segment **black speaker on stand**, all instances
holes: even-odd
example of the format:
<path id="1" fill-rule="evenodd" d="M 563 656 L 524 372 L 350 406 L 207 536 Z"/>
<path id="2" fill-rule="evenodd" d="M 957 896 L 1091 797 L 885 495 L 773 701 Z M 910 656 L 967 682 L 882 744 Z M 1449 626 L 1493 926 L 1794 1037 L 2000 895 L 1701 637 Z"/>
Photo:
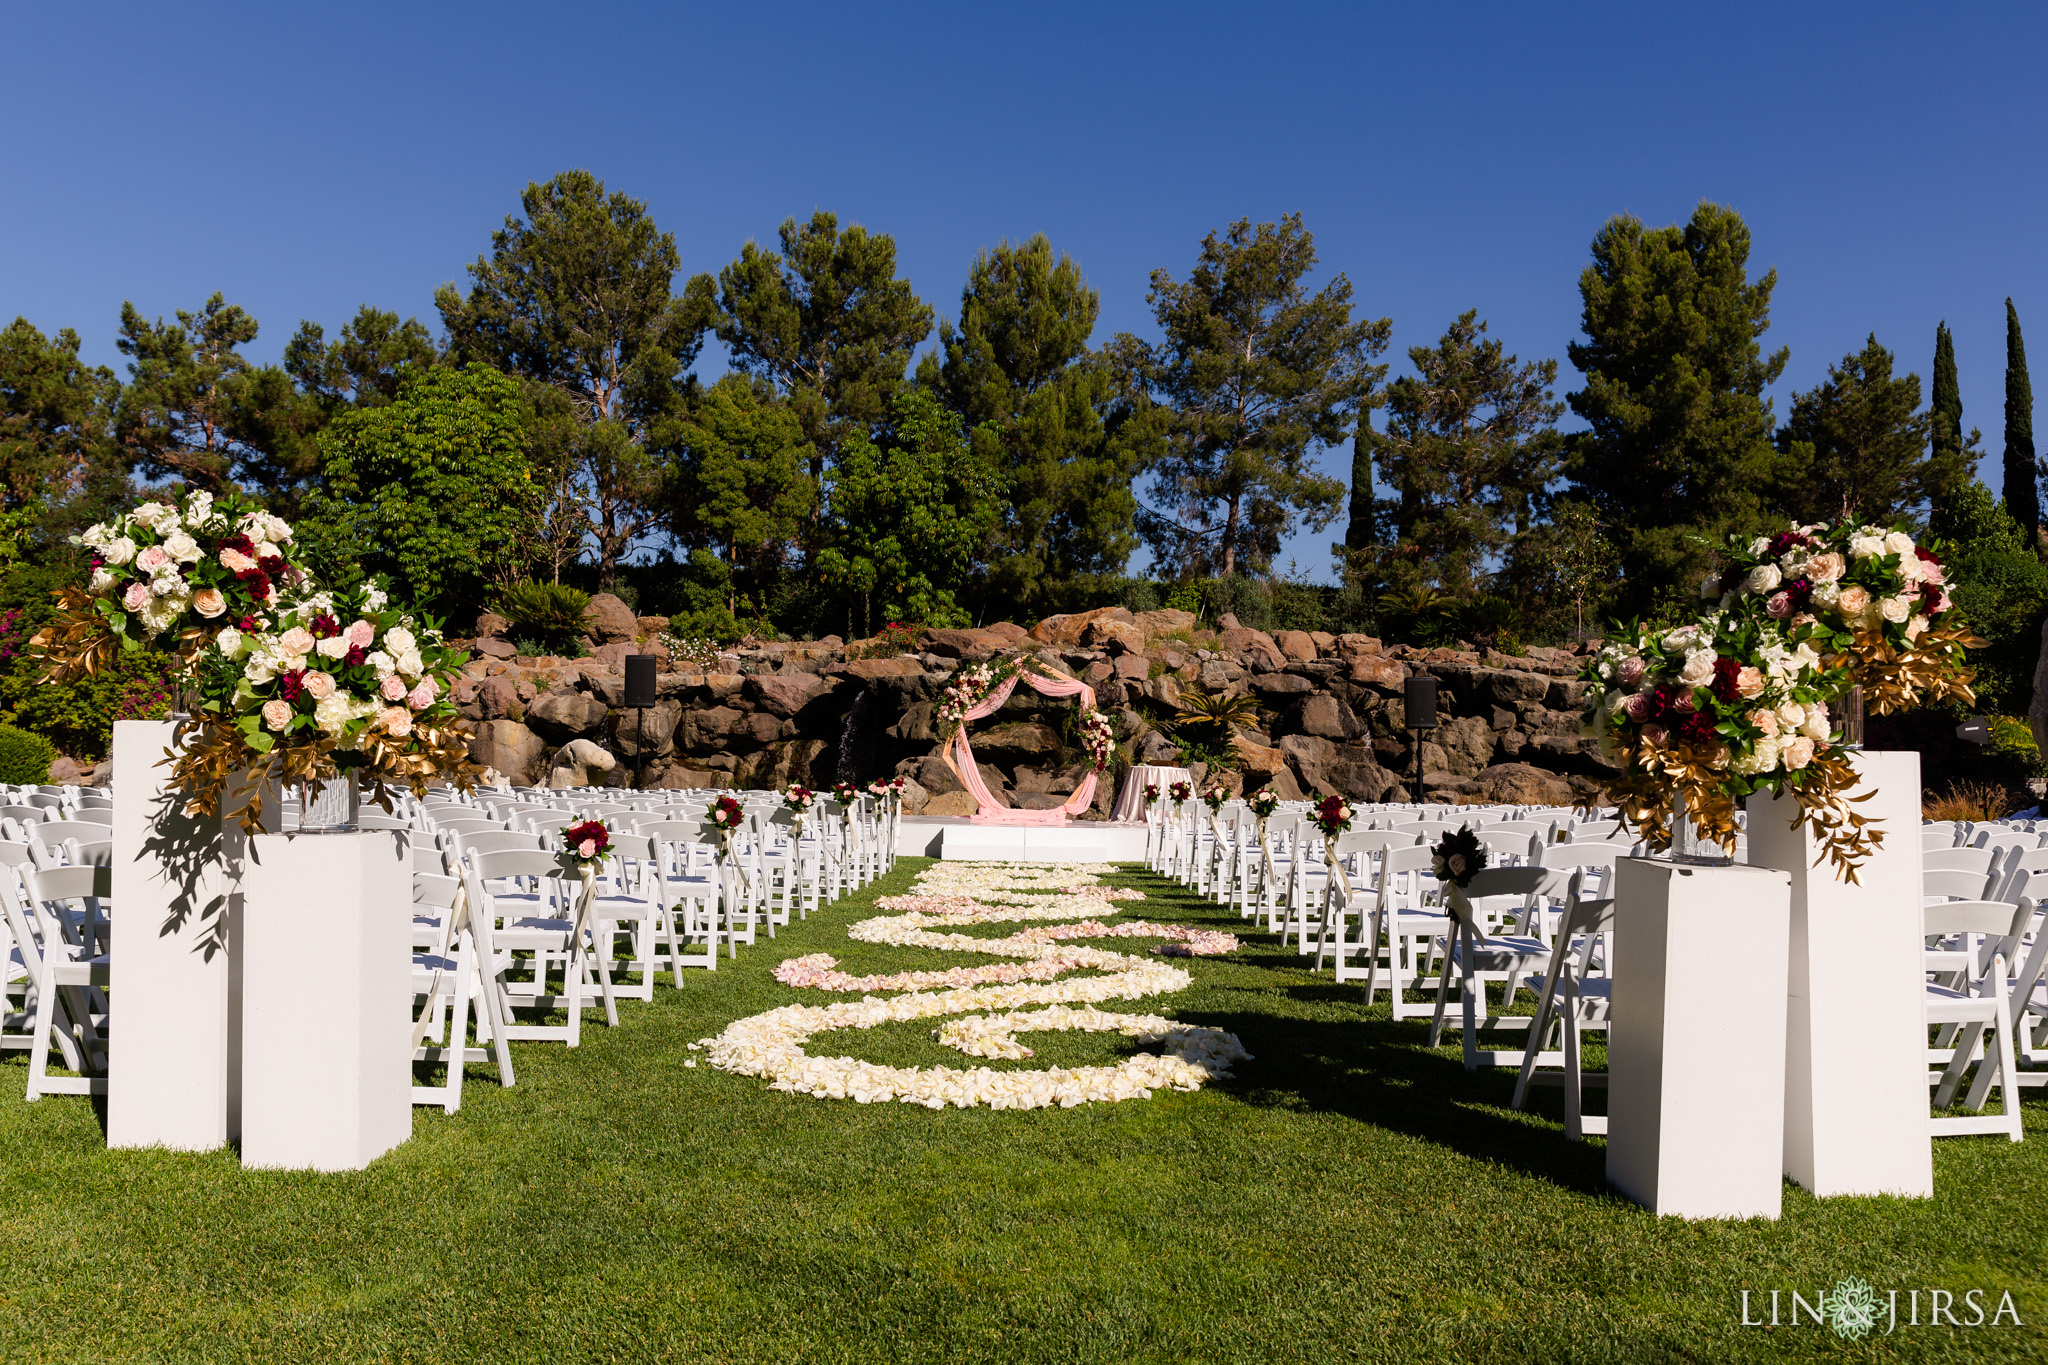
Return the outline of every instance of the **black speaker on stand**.
<path id="1" fill-rule="evenodd" d="M 623 707 L 637 710 L 636 727 L 636 789 L 644 787 L 644 711 L 655 705 L 657 656 L 635 653 L 624 658 L 624 686 Z"/>
<path id="2" fill-rule="evenodd" d="M 1437 704 L 1438 682 L 1433 676 L 1418 674 L 1410 677 L 1405 684 L 1406 725 L 1412 735 L 1415 753 L 1415 775 L 1414 800 L 1419 805 L 1423 800 L 1424 764 L 1422 746 L 1427 734 L 1437 727 Z"/>

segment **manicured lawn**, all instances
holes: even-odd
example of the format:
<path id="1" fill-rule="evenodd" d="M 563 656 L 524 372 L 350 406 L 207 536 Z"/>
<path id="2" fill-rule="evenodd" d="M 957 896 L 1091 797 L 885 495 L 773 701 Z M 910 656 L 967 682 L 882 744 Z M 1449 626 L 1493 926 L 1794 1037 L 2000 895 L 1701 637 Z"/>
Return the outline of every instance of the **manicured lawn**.
<path id="1" fill-rule="evenodd" d="M 742 1015 L 824 993 L 783 988 L 768 973 L 786 955 L 831 951 L 852 971 L 962 965 L 980 958 L 848 944 L 843 931 L 875 895 L 903 890 L 921 863 L 908 860 L 884 883 L 623 1014 L 621 1029 L 587 1028 L 582 1048 L 516 1044 L 520 1085 L 501 1091 L 479 1067 L 458 1116 L 416 1110 L 413 1140 L 359 1175 L 245 1174 L 234 1157 L 107 1153 L 95 1108 L 80 1098 L 22 1102 L 22 1054 L 0 1063 L 0 1343 L 8 1360 L 1030 1361 L 2044 1359 L 2048 1349 L 2048 1113 L 2028 1105 L 2029 1140 L 1951 1138 L 1936 1145 L 1937 1199 L 1816 1201 L 1790 1187 L 1779 1223 L 1662 1223 L 1604 1190 L 1602 1145 L 1563 1140 L 1554 1090 L 1533 1116 L 1507 1110 L 1512 1074 L 1466 1074 L 1451 1048 L 1424 1050 L 1425 1025 L 1397 1024 L 1258 936 L 1233 957 L 1192 962 L 1195 987 L 1176 996 L 1104 1005 L 1228 1027 L 1256 1056 L 1228 1083 L 1142 1102 L 1025 1113 L 858 1105 L 771 1092 L 759 1081 L 686 1065 L 689 1044 Z M 1820 1293 L 1850 1274 L 1879 1288 L 2013 1289 L 2024 1328 L 1919 1328 L 1851 1344 L 1818 1327 L 1742 1328 L 1739 1291 Z M 910 1026 L 821 1036 L 813 1047 L 899 1063 L 971 1064 Z M 1124 914 L 1238 930 L 1241 922 L 1151 877 L 1118 877 L 1154 893 Z M 1115 1036 L 1033 1034 L 1030 1066 L 1110 1060 L 1126 1045 Z"/>

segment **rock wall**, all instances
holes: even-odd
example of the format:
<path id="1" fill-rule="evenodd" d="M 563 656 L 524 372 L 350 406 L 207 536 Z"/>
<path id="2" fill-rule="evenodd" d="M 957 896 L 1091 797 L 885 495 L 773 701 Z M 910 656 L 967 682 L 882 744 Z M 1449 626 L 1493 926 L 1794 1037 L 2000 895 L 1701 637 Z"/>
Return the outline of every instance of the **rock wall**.
<path id="1" fill-rule="evenodd" d="M 1440 726 L 1423 746 L 1425 799 L 1564 803 L 1593 790 L 1601 767 L 1592 743 L 1579 735 L 1580 657 L 1569 650 L 1531 649 L 1525 657 L 1385 645 L 1370 636 L 1248 631 L 1226 615 L 1216 631 L 1198 630 L 1191 612 L 1108 609 L 1042 620 L 1029 631 L 1008 622 L 975 630 L 925 630 L 906 651 L 874 640 L 771 643 L 730 650 L 708 669 L 671 660 L 650 640 L 668 624 L 663 617 L 637 617 L 615 596 L 599 595 L 584 618 L 591 653 L 576 659 L 518 656 L 499 617 L 482 616 L 456 702 L 478 726 L 471 756 L 521 782 L 544 782 L 561 747 L 581 738 L 601 745 L 620 759 L 606 781 L 662 787 L 770 787 L 903 775 L 912 813 L 968 814 L 974 805 L 935 751 L 934 702 L 949 675 L 963 663 L 1021 649 L 1094 686 L 1102 709 L 1120 717 L 1139 762 L 1174 762 L 1174 748 L 1151 724 L 1170 714 L 1184 689 L 1254 697 L 1261 709 L 1258 725 L 1241 732 L 1242 772 L 1218 774 L 1233 789 L 1270 785 L 1289 798 L 1337 792 L 1364 800 L 1409 800 L 1414 759 L 1401 696 L 1411 672 L 1438 677 Z M 977 724 L 973 741 L 985 780 L 1016 806 L 1040 808 L 1061 804 L 1086 773 L 1069 703 L 1020 688 L 999 713 Z M 660 656 L 656 706 L 642 713 L 623 710 L 623 657 L 637 651 Z M 1106 817 L 1115 792 L 1104 783 L 1092 813 Z"/>

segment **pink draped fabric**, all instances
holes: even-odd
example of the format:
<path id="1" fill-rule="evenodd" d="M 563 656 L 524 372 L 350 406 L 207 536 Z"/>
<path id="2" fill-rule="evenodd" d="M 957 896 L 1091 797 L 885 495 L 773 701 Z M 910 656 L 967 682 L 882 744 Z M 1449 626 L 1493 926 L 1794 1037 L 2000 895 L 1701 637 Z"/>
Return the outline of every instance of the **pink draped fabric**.
<path id="1" fill-rule="evenodd" d="M 1004 806 L 989 790 L 974 759 L 965 724 L 995 713 L 1008 699 L 1020 679 L 1045 696 L 1079 696 L 1084 709 L 1096 706 L 1093 689 L 1076 679 L 1047 678 L 1022 669 L 991 692 L 985 700 L 967 713 L 954 742 L 955 754 L 947 756 L 958 776 L 979 807 L 972 821 L 1022 825 L 1059 824 L 1091 807 L 1099 776 L 1091 769 L 1071 799 L 1059 807 L 1043 810 L 1026 810 Z"/>

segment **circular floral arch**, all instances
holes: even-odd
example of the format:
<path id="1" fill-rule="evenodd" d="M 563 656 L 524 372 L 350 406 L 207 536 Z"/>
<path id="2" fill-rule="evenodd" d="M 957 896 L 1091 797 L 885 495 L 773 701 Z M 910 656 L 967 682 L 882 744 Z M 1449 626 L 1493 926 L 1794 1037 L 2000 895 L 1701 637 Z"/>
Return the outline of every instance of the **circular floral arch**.
<path id="1" fill-rule="evenodd" d="M 942 758 L 978 804 L 973 821 L 1009 824 L 1059 824 L 1089 809 L 1112 745 L 1108 719 L 1097 710 L 1094 689 L 1077 679 L 1051 675 L 1013 660 L 997 666 L 978 664 L 963 670 L 946 689 L 940 711 L 942 722 L 950 724 L 950 739 L 942 748 Z M 1073 796 L 1061 806 L 1044 810 L 1027 810 L 1006 806 L 989 790 L 975 761 L 967 731 L 968 723 L 995 713 L 1008 700 L 1020 680 L 1047 696 L 1078 696 L 1085 743 L 1095 763 Z"/>

